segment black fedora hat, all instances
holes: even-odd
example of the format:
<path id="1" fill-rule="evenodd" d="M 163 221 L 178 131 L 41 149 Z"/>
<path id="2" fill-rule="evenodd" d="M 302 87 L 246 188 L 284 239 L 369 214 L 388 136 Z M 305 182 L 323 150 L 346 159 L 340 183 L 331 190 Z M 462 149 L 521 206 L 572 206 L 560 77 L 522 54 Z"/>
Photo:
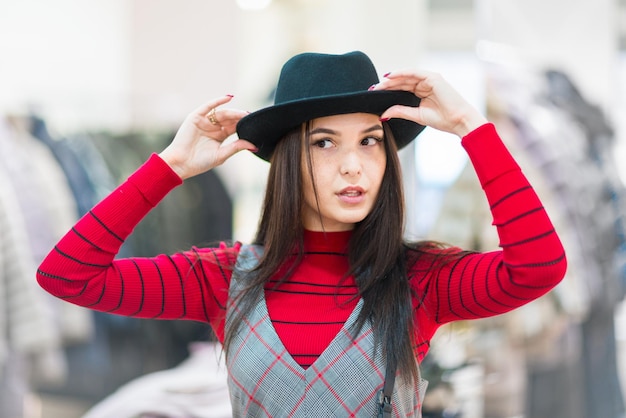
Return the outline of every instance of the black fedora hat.
<path id="1" fill-rule="evenodd" d="M 420 101 L 414 94 L 404 91 L 368 91 L 369 87 L 379 82 L 375 68 L 368 56 L 358 50 L 341 55 L 310 53 L 303 53 L 295 56 L 286 62 L 282 68 L 275 93 L 274 105 L 253 112 L 241 119 L 236 127 L 238 136 L 251 142 L 260 150 L 255 154 L 265 160 L 269 161 L 276 144 L 284 135 L 301 124 L 312 119 L 332 115 L 352 113 L 370 113 L 379 115 L 393 105 L 418 106 Z M 395 138 L 398 149 L 402 148 L 413 140 L 425 127 L 414 122 L 402 119 L 392 119 L 388 123 Z"/>

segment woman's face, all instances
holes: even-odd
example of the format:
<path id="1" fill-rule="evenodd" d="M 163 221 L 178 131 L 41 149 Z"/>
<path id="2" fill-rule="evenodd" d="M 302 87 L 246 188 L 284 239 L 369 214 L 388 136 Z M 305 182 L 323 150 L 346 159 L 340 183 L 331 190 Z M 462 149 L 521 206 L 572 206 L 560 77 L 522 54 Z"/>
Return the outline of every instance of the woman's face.
<path id="1" fill-rule="evenodd" d="M 379 192 L 386 166 L 386 159 L 382 124 L 376 114 L 356 113 L 318 118 L 311 121 L 310 128 L 309 143 L 304 145 L 309 147 L 316 191 L 314 190 L 312 180 L 308 171 L 305 153 L 302 162 L 304 193 L 303 226 L 307 229 L 317 231 L 343 231 L 353 229 L 355 223 L 362 221 L 371 211 Z"/>

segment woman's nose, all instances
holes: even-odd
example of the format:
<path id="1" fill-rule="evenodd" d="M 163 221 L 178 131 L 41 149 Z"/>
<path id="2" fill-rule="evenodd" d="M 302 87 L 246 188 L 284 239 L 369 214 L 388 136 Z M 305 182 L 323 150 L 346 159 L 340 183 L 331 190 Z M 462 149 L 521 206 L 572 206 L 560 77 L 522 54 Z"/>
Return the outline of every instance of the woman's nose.
<path id="1" fill-rule="evenodd" d="M 362 166 L 360 158 L 356 151 L 347 151 L 343 156 L 341 162 L 341 166 L 340 170 L 342 175 L 346 175 L 353 176 L 361 174 Z"/>

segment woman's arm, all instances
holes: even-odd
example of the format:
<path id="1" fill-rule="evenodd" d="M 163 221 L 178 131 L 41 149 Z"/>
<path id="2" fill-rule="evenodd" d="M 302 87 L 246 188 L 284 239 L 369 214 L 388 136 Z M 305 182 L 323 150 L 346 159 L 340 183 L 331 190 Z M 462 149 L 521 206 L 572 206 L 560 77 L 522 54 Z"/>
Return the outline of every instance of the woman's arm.
<path id="1" fill-rule="evenodd" d="M 221 109 L 213 114 L 220 123 L 212 123 L 205 116 L 212 109 L 231 100 L 231 96 L 224 96 L 199 107 L 185 119 L 171 144 L 159 155 L 154 155 L 121 185 L 83 217 L 59 242 L 40 265 L 37 275 L 39 284 L 50 293 L 69 302 L 104 312 L 145 318 L 188 319 L 213 323 L 219 337 L 230 277 L 229 266 L 233 265 L 239 249 L 239 244 L 230 249 L 225 246 L 215 249 L 195 249 L 170 256 L 163 255 L 152 258 L 115 259 L 124 241 L 144 216 L 184 179 L 212 169 L 240 150 L 254 148 L 252 144 L 239 139 L 223 146 L 223 141 L 233 133 L 237 122 L 246 112 L 229 109 Z"/>
<path id="2" fill-rule="evenodd" d="M 107 197 L 81 218 L 78 222 L 59 242 L 43 261 L 38 270 L 37 279 L 40 285 L 50 293 L 69 302 L 103 312 L 146 318 L 175 319 L 189 319 L 208 322 L 220 316 L 227 292 L 231 272 L 225 267 L 233 263 L 239 248 L 195 249 L 169 256 L 163 255 L 153 258 L 142 258 L 114 259 L 124 241 L 143 217 L 171 190 L 182 181 L 161 158 L 153 154 L 148 161 Z"/>
<path id="3" fill-rule="evenodd" d="M 470 253 L 457 258 L 452 257 L 450 262 L 428 276 L 423 276 L 418 287 L 424 297 L 423 303 L 436 323 L 440 324 L 456 320 L 487 317 L 510 311 L 547 293 L 563 279 L 566 268 L 566 258 L 562 244 L 548 216 L 534 190 L 498 136 L 492 124 L 486 124 L 467 135 L 462 142 L 472 162 L 489 203 L 493 218 L 493 223 L 497 229 L 502 250 L 485 253 Z"/>
<path id="4" fill-rule="evenodd" d="M 418 107 L 393 106 L 382 114 L 382 118 L 402 118 L 457 135 L 468 153 L 489 203 L 495 225 L 499 235 L 501 251 L 445 256 L 450 261 L 429 272 L 430 265 L 419 261 L 414 267 L 414 285 L 423 308 L 422 312 L 430 317 L 417 320 L 434 322 L 433 326 L 454 320 L 487 317 L 510 311 L 546 293 L 562 280 L 566 269 L 566 260 L 563 247 L 546 212 L 532 187 L 490 123 L 438 74 L 425 71 L 397 71 L 386 75 L 384 80 L 376 86 L 375 90 L 404 90 L 412 92 L 422 99 Z"/>

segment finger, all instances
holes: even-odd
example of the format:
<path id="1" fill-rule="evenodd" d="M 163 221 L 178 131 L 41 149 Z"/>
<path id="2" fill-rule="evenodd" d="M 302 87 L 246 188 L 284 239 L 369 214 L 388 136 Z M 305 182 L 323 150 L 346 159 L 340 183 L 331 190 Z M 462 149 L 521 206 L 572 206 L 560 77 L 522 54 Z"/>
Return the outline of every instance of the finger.
<path id="1" fill-rule="evenodd" d="M 428 78 L 410 77 L 397 77 L 399 78 L 387 79 L 382 81 L 377 85 L 378 89 L 386 89 L 388 90 L 401 88 L 404 89 L 408 88 L 411 89 L 420 83 L 424 82 Z"/>
<path id="2" fill-rule="evenodd" d="M 391 80 L 395 79 L 404 78 L 412 78 L 421 80 L 432 77 L 438 75 L 438 73 L 426 70 L 416 69 L 402 69 L 394 71 L 385 74 L 384 79 Z"/>
<path id="3" fill-rule="evenodd" d="M 208 114 L 212 109 L 224 104 L 230 102 L 234 96 L 229 94 L 212 100 L 207 102 L 195 109 L 193 113 L 197 115 L 204 116 Z"/>
<path id="4" fill-rule="evenodd" d="M 242 139 L 238 139 L 230 143 L 223 145 L 219 148 L 219 154 L 218 159 L 220 164 L 222 163 L 235 154 L 241 151 L 246 150 L 253 152 L 257 152 L 258 148 L 250 142 Z"/>
<path id="5" fill-rule="evenodd" d="M 198 126 L 207 133 L 211 133 L 226 129 L 231 135 L 234 131 L 233 128 L 241 118 L 247 115 L 248 113 L 244 111 L 235 109 L 212 108 L 216 110 L 207 115 L 197 119 Z"/>
<path id="6" fill-rule="evenodd" d="M 225 137 L 228 137 L 236 132 L 236 128 L 239 120 L 241 119 L 239 118 L 235 118 L 231 119 L 220 122 L 220 128 L 223 133 Z"/>
<path id="7" fill-rule="evenodd" d="M 217 120 L 221 125 L 225 125 L 235 123 L 235 124 L 242 118 L 248 114 L 248 112 L 242 110 L 225 108 L 223 109 L 216 109 L 216 116 L 215 114 Z"/>
<path id="8" fill-rule="evenodd" d="M 403 90 L 412 92 L 417 94 L 421 97 L 431 91 L 434 85 L 441 76 L 436 73 L 428 71 L 404 70 L 400 70 L 387 74 L 383 80 L 374 87 L 373 90 Z"/>
<path id="9" fill-rule="evenodd" d="M 405 79 L 384 79 L 373 87 L 372 90 L 410 90 L 412 86 L 416 85 L 416 82 L 410 82 Z"/>
<path id="10" fill-rule="evenodd" d="M 399 105 L 394 105 L 389 108 L 381 114 L 381 119 L 390 119 L 397 118 L 409 120 L 423 125 L 425 124 L 422 117 L 422 111 L 419 107 L 415 107 Z"/>

